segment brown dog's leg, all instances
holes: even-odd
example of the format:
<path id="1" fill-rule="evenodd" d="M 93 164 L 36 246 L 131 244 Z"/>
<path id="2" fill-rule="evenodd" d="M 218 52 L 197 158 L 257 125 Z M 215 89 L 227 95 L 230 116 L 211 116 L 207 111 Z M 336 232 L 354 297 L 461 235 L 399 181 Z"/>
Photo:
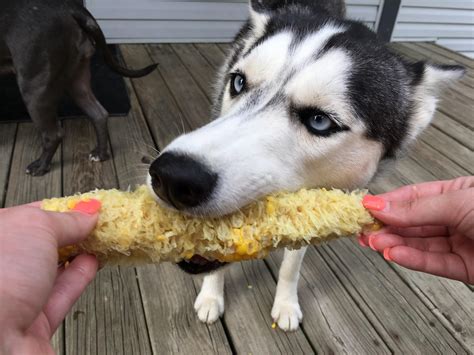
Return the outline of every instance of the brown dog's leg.
<path id="1" fill-rule="evenodd" d="M 39 31 L 29 31 L 23 27 L 13 27 L 7 37 L 7 43 L 15 68 L 18 85 L 25 105 L 31 118 L 42 137 L 43 147 L 40 157 L 27 167 L 26 172 L 34 176 L 42 176 L 50 170 L 51 161 L 61 141 L 63 134 L 57 115 L 58 104 L 65 91 L 66 86 L 75 71 L 79 59 L 74 54 L 73 44 L 67 39 L 71 37 L 67 29 L 58 32 L 57 36 L 49 37 Z"/>
<path id="2" fill-rule="evenodd" d="M 31 88 L 25 89 L 25 84 L 20 84 L 28 111 L 32 120 L 41 133 L 43 148 L 41 156 L 27 167 L 26 173 L 35 176 L 41 176 L 47 173 L 50 169 L 51 165 L 51 161 L 63 137 L 63 132 L 60 124 L 57 119 L 57 108 L 60 97 L 55 97 L 48 91 L 47 87 L 40 88 L 33 83 Z M 30 91 L 34 88 L 35 92 Z"/>
<path id="3" fill-rule="evenodd" d="M 28 62 L 22 62 L 16 61 L 17 77 L 18 85 L 28 112 L 33 122 L 40 133 L 42 138 L 43 148 L 41 156 L 27 167 L 26 173 L 35 176 L 41 176 L 47 173 L 50 169 L 51 161 L 62 139 L 63 135 L 62 129 L 57 117 L 57 111 L 59 102 L 64 90 L 64 79 L 62 75 L 56 75 L 56 73 L 48 69 L 46 62 L 43 57 L 38 57 L 37 64 L 39 68 L 35 68 Z M 35 58 L 31 54 L 28 58 Z"/>
<path id="4" fill-rule="evenodd" d="M 110 158 L 108 151 L 108 134 L 107 125 L 108 113 L 98 101 L 91 89 L 90 82 L 91 77 L 90 68 L 90 58 L 84 58 L 81 62 L 68 90 L 71 97 L 75 102 L 86 114 L 91 120 L 95 129 L 97 137 L 97 147 L 90 153 L 89 158 L 92 161 L 104 161 Z"/>

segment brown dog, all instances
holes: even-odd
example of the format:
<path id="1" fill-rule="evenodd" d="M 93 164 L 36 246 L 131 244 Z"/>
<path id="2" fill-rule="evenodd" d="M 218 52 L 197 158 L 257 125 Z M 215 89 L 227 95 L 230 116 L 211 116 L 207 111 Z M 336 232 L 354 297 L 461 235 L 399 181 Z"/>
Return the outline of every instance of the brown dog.
<path id="1" fill-rule="evenodd" d="M 78 0 L 0 0 L 0 74 L 15 72 L 22 96 L 31 118 L 42 134 L 43 150 L 41 156 L 27 167 L 26 173 L 39 177 L 49 171 L 51 160 L 63 136 L 57 117 L 58 104 L 62 96 L 67 93 L 92 121 L 97 135 L 97 146 L 89 155 L 91 161 L 103 161 L 109 158 L 107 143 L 107 122 L 108 114 L 93 94 L 90 84 L 90 60 L 96 48 L 102 52 L 107 65 L 118 74 L 128 77 L 140 77 L 148 74 L 156 68 L 155 64 L 139 70 L 131 70 L 121 67 L 115 60 L 107 48 L 104 36 L 97 22 Z"/>

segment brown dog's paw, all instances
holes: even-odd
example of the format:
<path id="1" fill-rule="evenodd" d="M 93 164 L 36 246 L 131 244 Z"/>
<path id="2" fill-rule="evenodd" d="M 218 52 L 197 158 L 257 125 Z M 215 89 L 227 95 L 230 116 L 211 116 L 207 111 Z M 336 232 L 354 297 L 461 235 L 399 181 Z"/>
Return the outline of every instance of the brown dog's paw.
<path id="1" fill-rule="evenodd" d="M 45 164 L 39 159 L 38 159 L 27 166 L 26 173 L 27 174 L 34 176 L 43 176 L 50 171 L 51 166 L 49 165 L 51 164 Z"/>
<path id="2" fill-rule="evenodd" d="M 89 160 L 93 162 L 100 162 L 105 161 L 110 159 L 110 156 L 107 151 L 103 152 L 100 152 L 98 148 L 94 148 L 89 155 Z"/>

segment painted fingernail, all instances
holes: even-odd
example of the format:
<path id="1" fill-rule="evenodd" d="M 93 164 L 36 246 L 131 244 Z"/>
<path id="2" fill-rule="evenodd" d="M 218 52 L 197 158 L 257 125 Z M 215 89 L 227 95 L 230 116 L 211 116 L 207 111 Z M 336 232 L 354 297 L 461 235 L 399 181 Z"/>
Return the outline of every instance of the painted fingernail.
<path id="1" fill-rule="evenodd" d="M 384 259 L 388 261 L 393 261 L 390 256 L 389 254 L 391 249 L 392 248 L 385 248 L 383 252 Z"/>
<path id="2" fill-rule="evenodd" d="M 367 247 L 368 246 L 365 241 L 364 238 L 364 236 L 362 235 L 358 237 L 358 241 L 359 245 L 363 247 Z"/>
<path id="3" fill-rule="evenodd" d="M 373 235 L 369 236 L 368 241 L 368 243 L 371 249 L 375 251 L 377 251 L 377 250 L 374 245 L 374 241 L 375 237 L 376 236 Z"/>
<path id="4" fill-rule="evenodd" d="M 86 201 L 78 201 L 72 209 L 74 211 L 83 213 L 91 215 L 95 214 L 100 211 L 101 206 L 101 202 L 98 200 L 94 199 L 90 199 Z"/>
<path id="5" fill-rule="evenodd" d="M 377 196 L 369 195 L 365 195 L 362 201 L 363 206 L 367 209 L 376 211 L 380 211 L 384 210 L 386 206 L 386 201 L 382 198 Z"/>

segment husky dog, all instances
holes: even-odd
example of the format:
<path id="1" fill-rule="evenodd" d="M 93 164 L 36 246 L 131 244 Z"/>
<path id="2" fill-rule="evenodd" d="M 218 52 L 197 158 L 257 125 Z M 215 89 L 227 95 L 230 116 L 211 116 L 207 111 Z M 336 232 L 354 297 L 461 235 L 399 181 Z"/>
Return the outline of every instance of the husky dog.
<path id="1" fill-rule="evenodd" d="M 365 187 L 385 163 L 392 161 L 426 128 L 432 118 L 441 86 L 464 75 L 463 67 L 434 65 L 422 62 L 409 63 L 390 51 L 378 41 L 375 34 L 361 23 L 344 19 L 345 6 L 342 0 L 250 0 L 250 19 L 236 37 L 228 57 L 220 73 L 214 108 L 216 119 L 208 125 L 175 139 L 150 166 L 148 183 L 163 204 L 190 214 L 215 216 L 229 213 L 262 196 L 280 190 L 293 191 L 301 188 L 318 187 L 351 189 Z M 303 317 L 296 292 L 301 263 L 305 252 L 305 248 L 295 251 L 285 251 L 271 316 L 282 330 L 296 330 Z M 215 271 L 206 277 L 194 305 L 200 321 L 212 323 L 224 312 L 224 270 L 213 271 L 222 265 L 196 257 L 180 265 L 188 272 L 195 273 Z"/>

